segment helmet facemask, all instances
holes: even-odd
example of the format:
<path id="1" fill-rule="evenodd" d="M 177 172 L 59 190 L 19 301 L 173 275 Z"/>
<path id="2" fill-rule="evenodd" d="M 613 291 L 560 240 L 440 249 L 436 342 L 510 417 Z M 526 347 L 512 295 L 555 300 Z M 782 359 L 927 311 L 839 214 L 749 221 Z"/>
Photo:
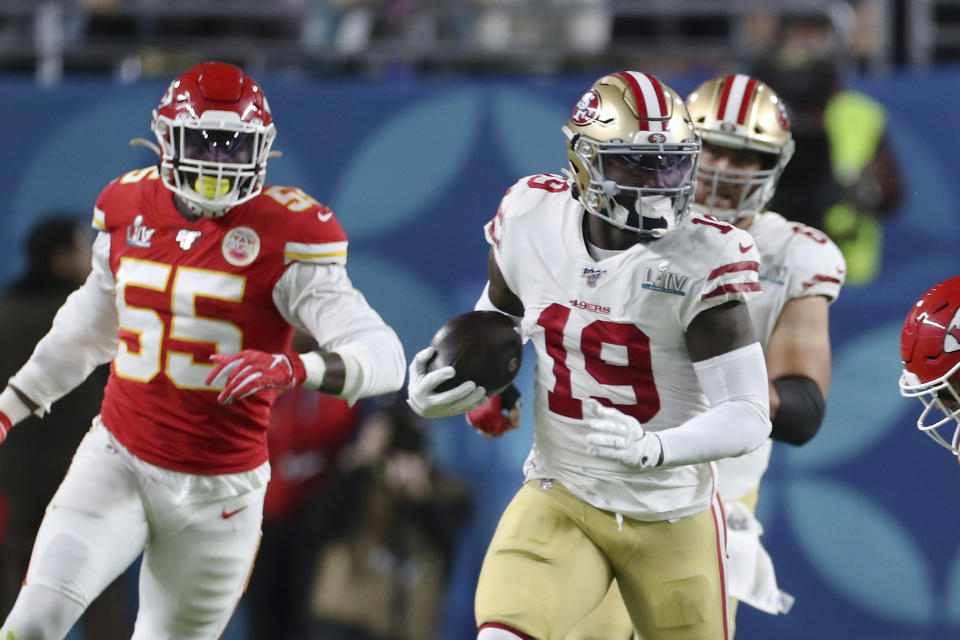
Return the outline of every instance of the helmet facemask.
<path id="1" fill-rule="evenodd" d="M 740 220 L 763 212 L 774 195 L 777 183 L 793 152 L 793 143 L 791 139 L 789 146 L 777 155 L 765 150 L 755 150 L 761 159 L 762 168 L 755 170 L 746 170 L 729 167 L 720 168 L 710 163 L 709 159 L 701 156 L 697 171 L 697 198 L 692 206 L 698 213 L 710 215 L 727 222 L 734 223 Z M 704 143 L 720 149 L 750 149 L 742 142 L 736 145 L 729 145 L 715 142 L 704 134 Z M 731 206 L 721 206 L 718 200 L 731 199 Z"/>
<path id="2" fill-rule="evenodd" d="M 916 301 L 908 313 L 901 332 L 900 347 L 903 372 L 899 380 L 900 393 L 905 397 L 918 398 L 924 407 L 916 423 L 917 428 L 956 455 L 960 454 L 960 369 L 960 276 L 955 276 L 933 286 Z M 949 441 L 938 431 L 946 425 L 952 425 L 955 431 Z"/>
<path id="3" fill-rule="evenodd" d="M 960 394 L 951 380 L 960 369 L 960 363 L 957 363 L 947 374 L 924 384 L 918 376 L 905 369 L 899 380 L 900 394 L 905 397 L 914 397 L 919 399 L 924 408 L 916 422 L 917 427 L 940 445 L 951 451 L 955 455 L 960 455 Z M 948 442 L 938 430 L 948 424 L 954 426 L 954 433 Z"/>
<path id="4" fill-rule="evenodd" d="M 695 139 L 684 143 L 632 144 L 617 142 L 600 142 L 572 132 L 568 127 L 563 128 L 569 139 L 570 152 L 578 161 L 570 163 L 575 172 L 577 164 L 588 172 L 589 178 L 582 193 L 577 194 L 586 211 L 621 229 L 655 238 L 661 237 L 675 228 L 680 222 L 694 193 L 699 141 Z M 611 174 L 630 176 L 619 181 L 611 179 Z"/>
<path id="5" fill-rule="evenodd" d="M 765 83 L 744 74 L 730 74 L 712 78 L 695 89 L 686 100 L 686 105 L 699 135 L 707 149 L 725 150 L 733 156 L 741 152 L 755 152 L 763 160 L 758 171 L 732 168 L 719 168 L 712 164 L 709 157 L 701 158 L 697 177 L 700 187 L 692 208 L 699 213 L 708 214 L 731 223 L 761 213 L 773 197 L 778 181 L 794 152 L 795 147 L 785 106 L 779 96 Z M 728 205 L 717 201 L 716 195 L 735 201 Z"/>
<path id="6" fill-rule="evenodd" d="M 623 71 L 599 78 L 576 104 L 563 131 L 567 141 L 567 155 L 573 194 L 587 212 L 618 228 L 650 238 L 659 238 L 678 226 L 694 194 L 697 159 L 700 152 L 700 139 L 684 104 L 675 91 L 650 74 L 632 71 Z"/>
<path id="7" fill-rule="evenodd" d="M 160 166 L 161 175 L 169 189 L 181 197 L 192 213 L 204 217 L 219 217 L 232 208 L 255 197 L 262 190 L 266 169 L 266 161 L 275 136 L 275 129 L 272 123 L 266 127 L 256 122 L 242 122 L 234 112 L 208 110 L 198 118 L 179 118 L 172 120 L 155 113 L 153 127 L 162 151 Z"/>

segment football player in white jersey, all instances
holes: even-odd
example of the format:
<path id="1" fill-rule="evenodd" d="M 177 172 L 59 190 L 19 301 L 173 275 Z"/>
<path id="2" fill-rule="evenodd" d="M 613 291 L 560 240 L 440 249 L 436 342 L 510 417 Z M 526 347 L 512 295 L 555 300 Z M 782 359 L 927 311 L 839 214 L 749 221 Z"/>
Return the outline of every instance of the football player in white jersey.
<path id="1" fill-rule="evenodd" d="M 487 225 L 489 282 L 475 307 L 511 314 L 536 350 L 534 445 L 524 466 L 525 482 L 503 514 L 485 557 L 474 600 L 479 640 L 560 639 L 600 602 L 615 579 L 620 584 L 631 619 L 645 639 L 717 639 L 728 637 L 724 531 L 712 460 L 745 453 L 764 443 L 770 430 L 766 365 L 745 302 L 759 293 L 759 255 L 750 236 L 729 223 L 688 213 L 701 143 L 681 98 L 653 75 L 628 71 L 600 77 L 578 101 L 564 129 L 570 173 L 525 176 L 507 192 L 494 219 Z M 450 366 L 427 372 L 433 348 L 419 352 L 410 364 L 409 403 L 421 416 L 440 417 L 471 411 L 485 402 L 486 390 L 469 381 L 441 393 L 434 389 L 456 373 Z"/>
<path id="2" fill-rule="evenodd" d="M 220 638 L 244 590 L 259 544 L 265 491 L 270 475 L 266 435 L 271 407 L 281 390 L 301 385 L 351 400 L 396 390 L 402 385 L 406 363 L 399 338 L 351 284 L 345 269 L 347 237 L 330 210 L 297 188 L 264 185 L 266 165 L 276 130 L 263 90 L 237 66 L 211 61 L 194 66 L 172 82 L 154 111 L 152 126 L 161 156 L 159 164 L 125 173 L 104 187 L 94 209 L 95 240 L 91 276 L 63 303 L 46 335 L 0 395 L 0 438 L 32 412 L 40 416 L 102 363 L 112 362 L 101 408 L 43 518 L 20 594 L 0 630 L 2 639 L 56 640 L 64 637 L 89 603 L 142 553 L 134 640 Z M 290 345 L 294 327 L 310 334 L 322 348 L 306 354 L 295 353 Z"/>
<path id="3" fill-rule="evenodd" d="M 820 230 L 789 220 L 766 208 L 794 149 L 787 111 L 780 97 L 764 82 L 742 73 L 714 77 L 695 89 L 685 101 L 703 141 L 694 211 L 717 217 L 751 233 L 760 254 L 761 295 L 747 304 L 765 355 L 770 383 L 771 439 L 749 454 L 718 461 L 721 494 L 727 518 L 730 565 L 731 623 L 734 619 L 738 600 L 771 614 L 787 613 L 794 599 L 778 589 L 772 563 L 760 542 L 761 526 L 754 516 L 760 483 L 770 459 L 773 440 L 800 447 L 814 437 L 822 422 L 831 373 L 831 351 L 829 335 L 829 306 L 839 295 L 847 272 L 843 256 L 836 245 Z"/>
<path id="4" fill-rule="evenodd" d="M 787 613 L 794 599 L 778 588 L 771 560 L 759 541 L 763 529 L 754 516 L 760 482 L 769 462 L 773 439 L 801 446 L 816 434 L 823 416 L 831 368 L 831 355 L 828 327 L 828 306 L 839 294 L 846 270 L 842 253 L 824 233 L 765 209 L 794 150 L 787 113 L 779 96 L 766 84 L 742 73 L 713 77 L 693 91 L 685 101 L 703 145 L 698 168 L 698 182 L 693 211 L 731 223 L 751 234 L 759 250 L 762 294 L 746 303 L 764 352 L 770 381 L 771 439 L 748 454 L 718 461 L 720 495 L 724 503 L 728 534 L 731 637 L 739 600 L 771 614 Z M 609 599 L 594 613 L 567 640 L 583 640 L 601 624 L 618 628 L 614 637 L 630 637 L 622 631 L 629 622 L 614 599 Z"/>
<path id="5" fill-rule="evenodd" d="M 905 397 L 920 399 L 923 409 L 916 423 L 918 429 L 955 455 L 960 455 L 960 352 L 960 276 L 954 276 L 931 287 L 911 306 L 901 333 L 901 354 L 903 370 L 899 383 L 900 392 Z M 952 436 L 945 437 L 939 430 L 947 426 L 954 428 Z"/>

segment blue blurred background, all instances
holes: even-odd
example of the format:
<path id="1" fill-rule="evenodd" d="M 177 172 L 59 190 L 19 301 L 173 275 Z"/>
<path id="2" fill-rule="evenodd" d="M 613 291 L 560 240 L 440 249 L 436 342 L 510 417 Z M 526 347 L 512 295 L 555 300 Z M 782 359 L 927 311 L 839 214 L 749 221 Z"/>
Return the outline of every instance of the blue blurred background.
<path id="1" fill-rule="evenodd" d="M 878 100 L 888 110 L 888 132 L 904 181 L 903 202 L 883 228 L 884 251 L 879 276 L 868 284 L 847 286 L 830 311 L 834 367 L 825 423 L 815 441 L 800 450 L 778 444 L 760 495 L 759 515 L 766 528 L 764 540 L 776 563 L 781 587 L 798 597 L 790 615 L 775 617 L 740 607 L 737 638 L 936 640 L 960 635 L 960 513 L 955 506 L 960 476 L 955 460 L 914 429 L 920 405 L 897 394 L 899 330 L 908 306 L 931 285 L 960 271 L 957 160 L 960 138 L 956 105 L 960 103 L 960 67 L 943 64 L 918 68 L 905 65 L 878 73 L 853 69 L 847 84 Z M 279 132 L 275 147 L 284 153 L 269 162 L 268 183 L 298 186 L 333 208 L 350 238 L 349 273 L 372 304 L 399 333 L 409 357 L 422 347 L 445 319 L 471 308 L 485 281 L 486 244 L 481 231 L 507 188 L 525 174 L 558 171 L 566 165 L 561 127 L 577 99 L 599 73 L 577 69 L 548 73 L 425 74 L 394 71 L 367 77 L 342 73 L 320 76 L 266 69 L 256 75 L 270 99 Z M 150 114 L 172 74 L 120 82 L 115 75 L 69 75 L 49 84 L 21 74 L 0 75 L 0 113 L 7 124 L 0 153 L 0 286 L 8 284 L 23 268 L 22 244 L 32 224 L 49 209 L 90 211 L 100 189 L 117 174 L 154 163 L 152 151 L 128 146 L 130 138 L 149 137 Z M 485 548 L 501 511 L 521 481 L 521 464 L 531 443 L 530 415 L 524 413 L 522 429 L 498 440 L 482 438 L 459 419 L 435 421 L 429 435 L 436 462 L 469 483 L 476 497 L 475 510 L 458 550 L 438 638 L 473 637 L 472 592 Z M 681 70 L 650 68 L 684 96 L 714 69 L 689 65 Z M 244 610 L 242 606 L 228 632 L 229 638 L 244 639 Z M 530 395 L 532 352 L 519 377 L 520 390 Z"/>

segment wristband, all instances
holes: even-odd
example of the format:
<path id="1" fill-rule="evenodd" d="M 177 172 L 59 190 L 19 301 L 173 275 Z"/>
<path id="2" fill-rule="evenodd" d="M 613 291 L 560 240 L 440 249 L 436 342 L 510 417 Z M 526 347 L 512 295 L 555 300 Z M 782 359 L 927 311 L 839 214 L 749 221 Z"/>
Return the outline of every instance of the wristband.
<path id="1" fill-rule="evenodd" d="M 0 414 L 3 414 L 10 423 L 11 426 L 18 423 L 31 415 L 31 409 L 21 398 L 13 388 L 8 385 L 0 394 Z"/>
<path id="2" fill-rule="evenodd" d="M 315 389 L 319 389 L 323 381 L 326 370 L 326 365 L 322 355 L 314 351 L 301 354 L 290 354 L 290 357 L 299 357 L 303 364 L 306 376 L 303 385 L 309 388 Z"/>

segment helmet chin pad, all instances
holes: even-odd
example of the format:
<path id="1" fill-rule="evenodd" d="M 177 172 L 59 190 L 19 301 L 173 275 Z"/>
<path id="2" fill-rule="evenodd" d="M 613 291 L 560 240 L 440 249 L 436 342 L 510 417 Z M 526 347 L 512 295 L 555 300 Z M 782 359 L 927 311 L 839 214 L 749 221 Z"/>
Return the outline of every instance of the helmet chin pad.
<path id="1" fill-rule="evenodd" d="M 678 214 L 675 209 L 674 198 L 666 195 L 648 195 L 637 197 L 632 210 L 623 205 L 614 197 L 608 197 L 601 207 L 585 207 L 588 212 L 623 230 L 648 236 L 658 238 L 675 228 L 682 218 L 682 208 Z"/>

